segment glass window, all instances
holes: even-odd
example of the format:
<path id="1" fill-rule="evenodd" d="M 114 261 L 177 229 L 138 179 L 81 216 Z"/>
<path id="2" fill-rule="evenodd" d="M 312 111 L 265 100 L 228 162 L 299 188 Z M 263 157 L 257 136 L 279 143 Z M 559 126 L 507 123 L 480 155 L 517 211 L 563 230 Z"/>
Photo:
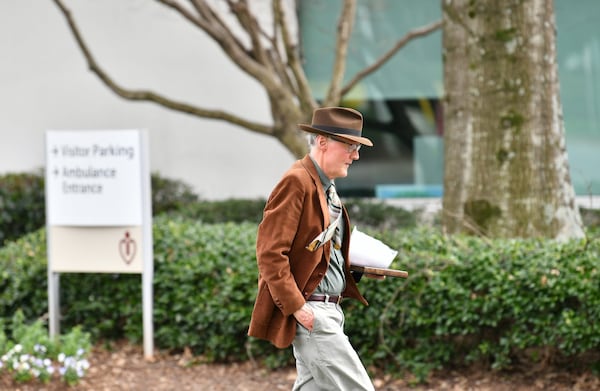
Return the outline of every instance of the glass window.
<path id="1" fill-rule="evenodd" d="M 555 4 L 557 27 L 557 49 L 561 95 L 566 135 L 566 141 L 572 180 L 577 195 L 600 195 L 600 172 L 597 168 L 600 164 L 600 26 L 597 22 L 597 15 L 600 15 L 600 3 L 596 0 L 580 0 L 575 3 L 567 0 L 557 0 Z"/>
<path id="2" fill-rule="evenodd" d="M 365 116 L 365 135 L 374 141 L 375 147 L 360 149 L 361 163 L 353 166 L 349 177 L 337 182 L 344 195 L 390 197 L 441 196 L 443 180 L 443 125 L 440 98 L 443 94 L 443 73 L 441 55 L 441 30 L 424 37 L 413 40 L 380 69 L 366 78 L 353 89 L 343 104 L 360 110 Z M 567 0 L 556 0 L 558 64 L 568 152 L 573 184 L 578 195 L 600 194 L 600 171 L 596 169 L 600 162 L 600 44 L 600 27 L 595 23 L 594 16 L 600 14 L 600 3 L 596 0 L 579 0 L 575 6 Z M 357 16 L 349 48 L 346 76 L 347 80 L 379 58 L 410 30 L 441 19 L 441 8 L 439 0 L 358 0 Z M 342 1 L 302 0 L 299 4 L 299 19 L 305 70 L 317 99 L 324 97 L 331 75 L 335 50 L 336 29 Z"/>

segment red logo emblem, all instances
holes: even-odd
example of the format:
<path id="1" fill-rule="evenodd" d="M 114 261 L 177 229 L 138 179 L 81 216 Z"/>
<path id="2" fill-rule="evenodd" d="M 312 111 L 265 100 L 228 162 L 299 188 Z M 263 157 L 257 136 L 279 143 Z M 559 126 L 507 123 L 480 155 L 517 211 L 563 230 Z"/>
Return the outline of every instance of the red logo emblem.
<path id="1" fill-rule="evenodd" d="M 119 241 L 119 252 L 121 257 L 125 263 L 129 265 L 133 260 L 135 256 L 136 252 L 136 242 L 130 236 L 129 230 L 125 232 L 125 237 Z"/>

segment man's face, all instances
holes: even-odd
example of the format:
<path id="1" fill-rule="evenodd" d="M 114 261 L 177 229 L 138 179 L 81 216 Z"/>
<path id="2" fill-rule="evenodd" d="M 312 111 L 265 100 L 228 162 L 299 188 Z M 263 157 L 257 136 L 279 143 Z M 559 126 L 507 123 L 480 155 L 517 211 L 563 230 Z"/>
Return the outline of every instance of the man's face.
<path id="1" fill-rule="evenodd" d="M 321 167 L 326 175 L 331 179 L 346 177 L 350 166 L 354 161 L 359 159 L 359 152 L 360 144 L 352 144 L 327 137 L 325 147 L 323 151 L 323 160 Z"/>

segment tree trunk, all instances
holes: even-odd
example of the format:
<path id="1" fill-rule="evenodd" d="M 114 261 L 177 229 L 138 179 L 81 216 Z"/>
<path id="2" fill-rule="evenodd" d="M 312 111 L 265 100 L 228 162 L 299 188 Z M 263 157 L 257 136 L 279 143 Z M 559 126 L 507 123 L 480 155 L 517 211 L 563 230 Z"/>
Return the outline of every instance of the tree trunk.
<path id="1" fill-rule="evenodd" d="M 450 233 L 469 232 L 495 237 L 545 237 L 563 239 L 583 237 L 583 229 L 570 178 L 566 148 L 556 60 L 554 7 L 552 0 L 513 0 L 509 1 L 483 0 L 450 0 L 442 2 L 444 22 L 443 31 L 445 96 L 445 172 L 443 205 L 445 230 Z"/>

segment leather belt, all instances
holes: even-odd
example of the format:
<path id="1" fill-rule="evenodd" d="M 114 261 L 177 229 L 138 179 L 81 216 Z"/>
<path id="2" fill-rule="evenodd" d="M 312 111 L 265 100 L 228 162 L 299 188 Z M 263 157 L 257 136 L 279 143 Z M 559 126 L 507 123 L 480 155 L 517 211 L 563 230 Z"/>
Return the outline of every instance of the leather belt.
<path id="1" fill-rule="evenodd" d="M 307 298 L 307 301 L 325 302 L 337 304 L 340 304 L 342 300 L 342 296 L 335 295 L 319 294 L 313 294 Z"/>

